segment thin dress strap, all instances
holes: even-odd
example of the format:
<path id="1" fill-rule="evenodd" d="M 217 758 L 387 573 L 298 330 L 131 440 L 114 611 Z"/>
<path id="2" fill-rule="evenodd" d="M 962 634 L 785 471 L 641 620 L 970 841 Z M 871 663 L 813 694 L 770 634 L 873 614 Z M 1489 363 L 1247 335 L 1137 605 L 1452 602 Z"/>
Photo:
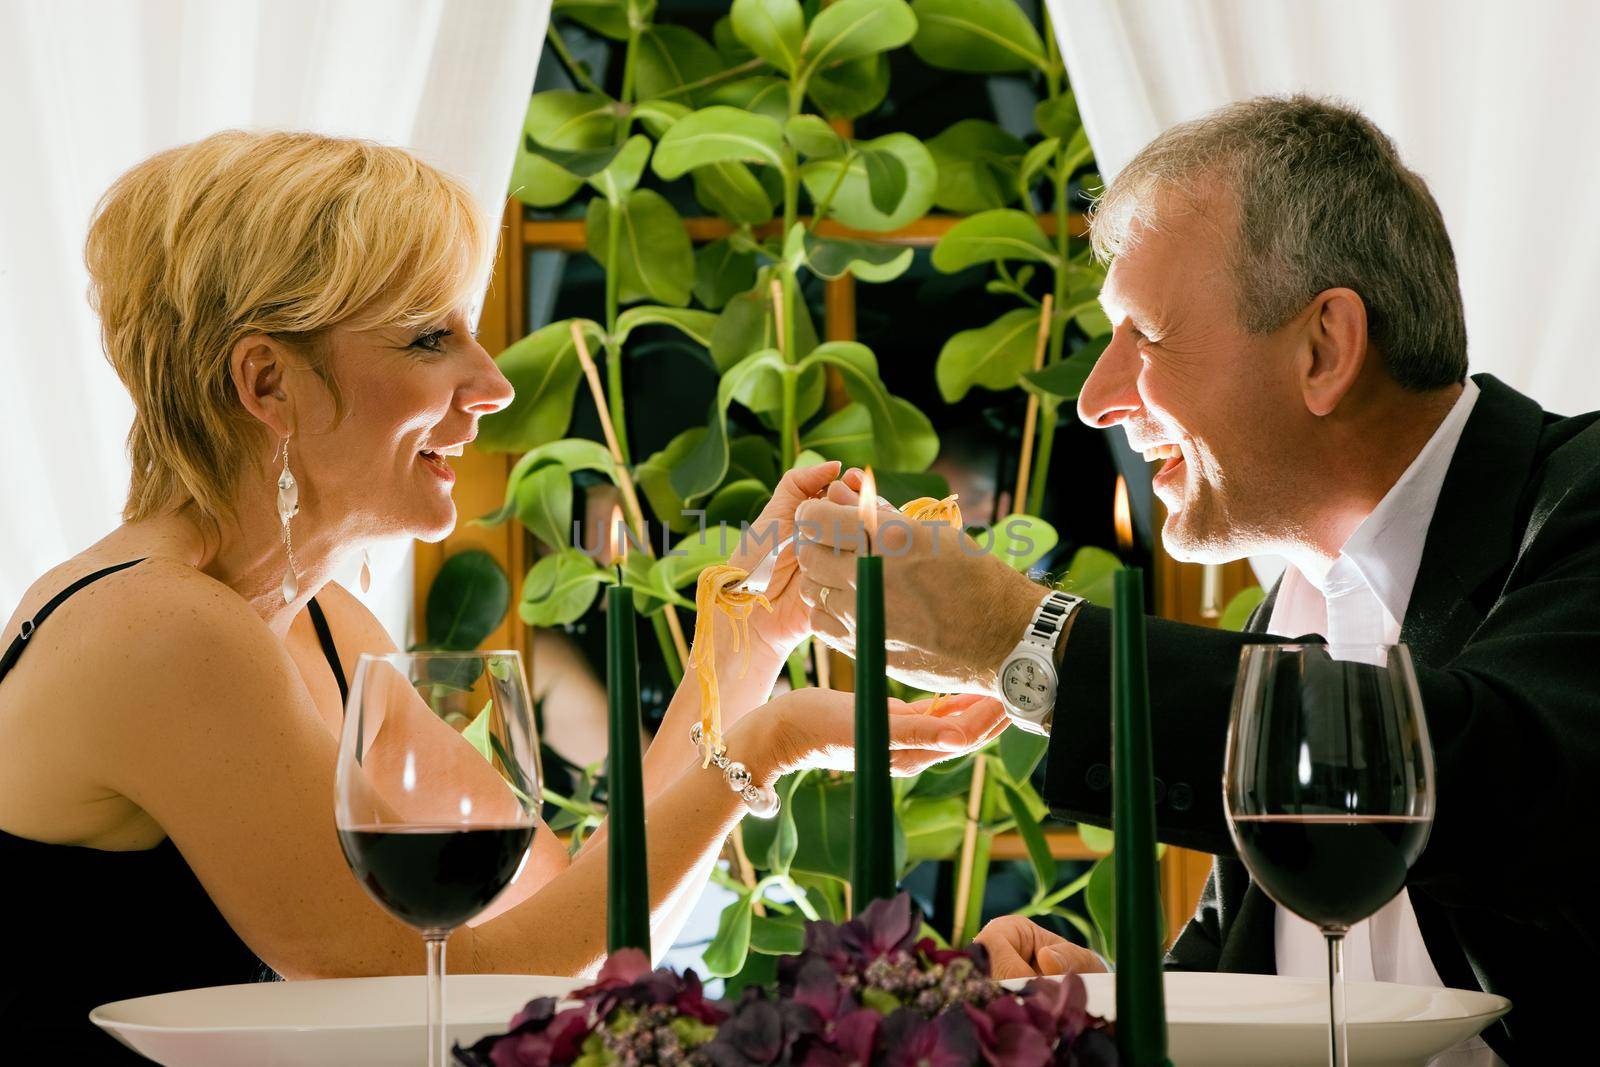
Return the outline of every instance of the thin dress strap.
<path id="1" fill-rule="evenodd" d="M 341 709 L 349 702 L 348 686 L 334 640 L 325 615 L 314 597 L 307 602 L 307 610 L 326 658 L 337 681 L 341 697 Z"/>
<path id="2" fill-rule="evenodd" d="M 148 557 L 138 559 L 106 567 L 77 579 L 55 595 L 30 619 L 22 623 L 19 632 L 0 659 L 0 680 L 4 679 L 19 659 L 29 640 L 45 619 L 62 603 L 79 590 L 101 578 L 136 565 Z"/>

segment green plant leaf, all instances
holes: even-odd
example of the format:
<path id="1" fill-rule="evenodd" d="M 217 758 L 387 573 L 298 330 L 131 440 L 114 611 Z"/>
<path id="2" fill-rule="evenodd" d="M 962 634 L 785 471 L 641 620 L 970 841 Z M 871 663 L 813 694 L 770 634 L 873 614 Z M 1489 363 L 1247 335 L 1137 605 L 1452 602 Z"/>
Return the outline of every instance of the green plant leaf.
<path id="1" fill-rule="evenodd" d="M 838 0 L 815 15 L 802 41 L 802 79 L 817 70 L 889 50 L 908 43 L 917 32 L 917 20 L 904 0 Z"/>
<path id="2" fill-rule="evenodd" d="M 1114 966 L 1116 958 L 1116 887 L 1114 857 L 1107 855 L 1096 861 L 1084 891 L 1084 902 L 1095 928 L 1096 939 L 1100 944 L 1090 946 Z"/>
<path id="3" fill-rule="evenodd" d="M 690 172 L 697 200 L 704 206 L 738 224 L 757 226 L 770 221 L 774 212 L 773 200 L 762 183 L 747 165 L 736 161 L 725 161 L 696 168 Z"/>
<path id="4" fill-rule="evenodd" d="M 492 765 L 494 758 L 490 740 L 489 729 L 493 702 L 491 698 L 483 707 L 468 726 L 461 731 L 461 736 Z"/>
<path id="5" fill-rule="evenodd" d="M 1048 749 L 1049 738 L 1019 729 L 1009 729 L 1000 735 L 998 746 L 999 756 L 1007 774 L 1013 782 L 1024 783 L 1030 781 L 1033 771 Z"/>
<path id="6" fill-rule="evenodd" d="M 625 304 L 648 298 L 678 307 L 688 304 L 694 274 L 693 247 L 680 215 L 662 195 L 649 189 L 635 189 L 628 195 L 620 215 L 622 230 L 618 244 L 619 297 Z M 606 270 L 614 267 L 606 262 L 608 234 L 613 214 L 604 198 L 593 198 L 589 203 L 587 222 L 588 251 Z"/>
<path id="7" fill-rule="evenodd" d="M 989 531 L 988 550 L 1016 571 L 1025 572 L 1055 547 L 1060 537 L 1052 525 L 1040 518 L 1020 513 L 1007 517 Z"/>
<path id="8" fill-rule="evenodd" d="M 707 432 L 695 448 L 686 455 L 670 475 L 672 488 L 685 501 L 693 500 L 714 490 L 721 482 L 728 469 L 727 409 L 735 394 L 746 381 L 761 373 L 790 373 L 793 369 L 786 365 L 778 351 L 770 349 L 751 355 L 725 373 L 719 385 L 717 397 L 711 404 Z"/>
<path id="9" fill-rule="evenodd" d="M 796 229 L 802 233 L 803 260 L 814 273 L 827 280 L 837 279 L 848 273 L 865 282 L 886 282 L 900 276 L 912 264 L 914 249 L 850 239 L 819 236 L 806 231 L 802 223 L 796 223 Z"/>
<path id="10" fill-rule="evenodd" d="M 647 100 L 667 94 L 714 75 L 723 69 L 723 60 L 714 47 L 698 34 L 684 27 L 670 24 L 654 24 L 639 34 L 635 55 L 635 99 Z M 692 104 L 698 103 L 694 90 L 674 98 Z"/>
<path id="11" fill-rule="evenodd" d="M 1046 167 L 1053 161 L 1060 146 L 1059 138 L 1045 138 L 1028 149 L 1021 162 L 1018 176 L 1019 192 L 1030 188 L 1040 170 Z"/>
<path id="12" fill-rule="evenodd" d="M 1252 613 L 1265 600 L 1266 592 L 1260 585 L 1252 585 L 1241 590 L 1230 599 L 1224 608 L 1218 622 L 1219 629 L 1237 632 L 1243 631 Z"/>
<path id="13" fill-rule="evenodd" d="M 1057 266 L 1060 262 L 1055 250 L 1032 215 L 1013 209 L 999 209 L 976 214 L 957 223 L 938 242 L 932 252 L 932 262 L 936 269 L 946 273 L 954 273 L 976 264 L 1006 260 L 1032 260 Z"/>
<path id="14" fill-rule="evenodd" d="M 712 332 L 710 355 L 717 368 L 724 373 L 752 354 L 776 346 L 776 334 L 773 327 L 770 288 L 772 270 L 760 270 L 755 284 L 748 290 L 731 298 L 724 307 Z M 804 356 L 813 350 L 817 343 L 815 329 L 808 307 L 802 300 L 794 308 L 795 330 L 795 356 Z"/>
<path id="15" fill-rule="evenodd" d="M 753 522 L 772 495 L 772 490 L 757 478 L 745 478 L 728 481 L 712 495 L 705 505 L 705 521 L 712 526 L 724 523 L 732 530 L 739 530 L 741 522 Z"/>
<path id="16" fill-rule="evenodd" d="M 771 487 L 775 488 L 782 473 L 778 468 L 779 452 L 775 443 L 762 436 L 754 435 L 744 435 L 733 439 L 729 448 L 729 474 L 736 478 L 756 478 Z"/>
<path id="17" fill-rule="evenodd" d="M 839 461 L 844 467 L 865 467 L 876 463 L 871 415 L 860 403 L 850 403 L 820 421 L 801 437 L 802 448 L 813 450 L 826 459 Z"/>
<path id="18" fill-rule="evenodd" d="M 794 74 L 799 66 L 802 40 L 805 32 L 805 19 L 798 0 L 734 0 L 730 12 L 732 31 L 739 40 L 756 55 L 787 74 Z"/>
<path id="19" fill-rule="evenodd" d="M 627 0 L 553 0 L 551 16 L 566 16 L 613 40 L 622 41 L 627 39 L 629 32 Z M 641 17 L 647 20 L 656 8 L 654 0 L 636 5 L 642 8 Z"/>
<path id="20" fill-rule="evenodd" d="M 1014 0 L 912 0 L 918 26 L 911 48 L 925 63 L 946 69 L 985 74 L 1015 73 L 1049 69 L 1043 42 L 1034 26 Z"/>
<path id="21" fill-rule="evenodd" d="M 909 798 L 922 798 L 965 797 L 969 790 L 976 756 L 969 755 L 929 767 L 916 777 Z M 1001 737 L 1023 732 L 1008 730 Z"/>
<path id="22" fill-rule="evenodd" d="M 683 533 L 694 526 L 694 518 L 683 514 L 686 503 L 671 486 L 671 472 L 694 450 L 706 433 L 706 427 L 700 426 L 691 428 L 675 436 L 664 448 L 637 465 L 634 474 L 639 488 L 644 494 L 657 521 L 663 522 L 674 532 Z"/>
<path id="23" fill-rule="evenodd" d="M 618 315 L 615 341 L 618 346 L 623 345 L 634 329 L 648 325 L 664 325 L 672 327 L 702 346 L 708 346 L 717 317 L 713 312 L 677 307 L 644 305 L 627 309 Z"/>
<path id="24" fill-rule="evenodd" d="M 704 98 L 704 105 L 723 105 L 766 116 L 781 125 L 788 120 L 788 83 L 783 79 L 767 76 L 745 78 L 722 84 L 708 90 Z"/>
<path id="25" fill-rule="evenodd" d="M 547 443 L 525 453 L 507 476 L 505 501 L 499 510 L 471 521 L 475 525 L 494 525 L 505 521 L 516 513 L 518 487 L 527 476 L 544 467 L 554 465 L 568 473 L 580 470 L 594 470 L 603 473 L 611 480 L 616 481 L 615 464 L 606 448 L 598 442 L 580 438 L 566 438 Z"/>
<path id="26" fill-rule="evenodd" d="M 751 931 L 750 946 L 754 951 L 774 955 L 796 955 L 803 950 L 805 942 L 804 918 L 798 914 L 785 916 L 771 914 L 764 916 L 753 916 Z"/>
<path id="27" fill-rule="evenodd" d="M 552 162 L 574 176 L 587 179 L 592 177 L 607 168 L 622 149 L 623 145 L 615 144 L 595 148 L 571 150 L 542 146 L 531 137 L 524 135 L 524 150 Z"/>
<path id="28" fill-rule="evenodd" d="M 966 214 L 1004 207 L 1018 196 L 1018 166 L 1029 149 L 1024 142 L 992 122 L 976 119 L 967 119 L 954 123 L 926 143 L 938 169 L 938 180 L 934 204 L 945 210 Z"/>
<path id="29" fill-rule="evenodd" d="M 848 881 L 850 876 L 850 854 L 852 835 L 852 786 L 848 779 L 830 780 L 824 776 L 812 774 L 794 791 L 791 798 L 797 832 L 797 846 L 791 870 L 800 874 L 820 875 Z"/>
<path id="30" fill-rule="evenodd" d="M 519 613 L 524 622 L 531 626 L 556 626 L 574 622 L 584 614 L 592 603 L 598 587 L 611 581 L 611 573 L 577 548 L 567 548 L 541 559 L 530 569 L 524 581 Z"/>
<path id="31" fill-rule="evenodd" d="M 723 15 L 713 23 L 712 40 L 727 67 L 733 67 L 758 57 L 735 34 L 730 15 Z"/>
<path id="32" fill-rule="evenodd" d="M 732 297 L 751 288 L 754 284 L 756 271 L 754 254 L 737 248 L 725 237 L 697 249 L 695 253 L 696 271 L 693 294 L 706 308 L 721 310 Z"/>
<path id="33" fill-rule="evenodd" d="M 1086 343 L 1069 357 L 1039 371 L 1028 371 L 1022 377 L 1028 389 L 1060 401 L 1075 401 L 1095 364 L 1110 338 L 1102 337 Z"/>
<path id="34" fill-rule="evenodd" d="M 723 161 L 740 161 L 782 168 L 783 162 L 781 150 L 782 128 L 770 118 L 725 106 L 712 106 L 688 114 L 674 122 L 658 143 L 652 161 L 652 167 L 658 176 L 670 181 L 691 169 Z"/>
<path id="35" fill-rule="evenodd" d="M 1084 823 L 1080 823 L 1077 828 L 1081 839 L 1085 846 L 1091 851 L 1102 855 L 1106 855 L 1113 851 L 1115 842 L 1113 830 Z"/>
<path id="36" fill-rule="evenodd" d="M 877 108 L 887 96 L 890 70 L 887 55 L 879 54 L 860 58 L 838 66 L 814 72 L 805 84 L 808 97 L 827 117 L 843 119 L 858 118 Z"/>
<path id="37" fill-rule="evenodd" d="M 869 198 L 874 208 L 884 215 L 892 215 L 898 207 L 907 189 L 907 166 L 898 156 L 887 150 L 862 148 L 858 154 L 867 174 Z"/>
<path id="38" fill-rule="evenodd" d="M 607 166 L 589 178 L 589 184 L 613 203 L 620 203 L 637 185 L 650 152 L 650 140 L 642 134 L 636 134 L 627 140 Z"/>
<path id="39" fill-rule="evenodd" d="M 820 362 L 837 368 L 852 399 L 866 407 L 873 423 L 875 442 L 880 461 L 888 468 L 901 471 L 921 471 L 937 456 L 938 438 L 928 417 L 907 401 L 890 395 L 878 375 L 876 359 L 870 350 L 857 342 L 835 341 L 824 343 L 798 364 L 803 369 Z"/>
<path id="40" fill-rule="evenodd" d="M 1068 91 L 1058 96 L 1047 98 L 1036 105 L 1034 112 L 1035 125 L 1046 137 L 1070 140 L 1080 131 L 1082 125 L 1074 92 Z"/>
<path id="41" fill-rule="evenodd" d="M 616 131 L 613 101 L 595 94 L 558 90 L 532 95 L 529 103 L 510 184 L 510 193 L 529 206 L 550 207 L 563 203 L 582 186 L 583 180 L 556 163 L 528 149 L 528 140 L 544 148 L 572 151 L 602 149 L 612 145 Z"/>
<path id="42" fill-rule="evenodd" d="M 956 332 L 946 341 L 937 358 L 934 375 L 945 403 L 956 403 L 975 385 L 998 391 L 1015 387 L 1023 374 L 1032 365 L 1039 329 L 1039 310 L 1031 307 L 1014 309 L 984 327 Z"/>
<path id="43" fill-rule="evenodd" d="M 906 860 L 913 864 L 927 860 L 948 859 L 957 853 L 964 835 L 966 822 L 965 801 L 961 796 L 921 797 L 913 795 L 907 797 L 897 808 L 897 816 L 906 841 Z"/>
<path id="44" fill-rule="evenodd" d="M 725 908 L 720 918 L 718 928 L 703 957 L 707 972 L 713 976 L 726 978 L 737 974 L 743 966 L 750 947 L 752 920 L 753 897 L 747 892 Z"/>
<path id="45" fill-rule="evenodd" d="M 506 574 L 488 553 L 478 548 L 453 554 L 445 560 L 429 588 L 424 613 L 426 641 L 433 648 L 462 651 L 474 649 L 499 626 L 510 605 L 510 585 Z"/>
<path id="46" fill-rule="evenodd" d="M 511 405 L 480 420 L 478 448 L 490 451 L 526 451 L 563 437 L 570 423 L 577 385 L 582 373 L 571 334 L 570 319 L 550 324 L 521 339 L 496 357 L 496 363 L 516 391 Z M 604 340 L 599 326 L 588 320 L 580 320 L 587 343 L 594 352 Z"/>
<path id="47" fill-rule="evenodd" d="M 856 152 L 847 159 L 814 160 L 801 167 L 801 178 L 813 202 L 821 202 L 839 181 L 830 204 L 830 214 L 849 227 L 876 232 L 898 229 L 921 217 L 931 208 L 938 183 L 938 170 L 928 149 L 917 139 L 906 133 L 893 133 L 855 144 Z M 892 211 L 884 211 L 873 196 L 873 179 L 868 169 L 867 156 L 872 155 L 879 160 L 874 166 L 880 170 L 890 166 L 881 159 L 885 154 L 898 160 L 905 172 L 905 190 Z M 878 181 L 881 189 L 888 178 L 880 177 Z"/>
<path id="48" fill-rule="evenodd" d="M 1111 607 L 1113 600 L 1114 573 L 1123 567 L 1120 560 L 1108 550 L 1085 545 L 1077 550 L 1070 562 L 1066 573 L 1057 584 L 1060 589 L 1081 597 L 1098 606 Z"/>
<path id="49" fill-rule="evenodd" d="M 795 791 L 806 778 L 810 772 L 800 771 L 783 776 L 774 787 L 780 801 L 779 815 L 771 820 L 749 820 L 743 827 L 747 851 L 757 858 L 763 869 L 773 874 L 788 875 L 798 844 L 798 835 L 791 800 Z"/>
<path id="50" fill-rule="evenodd" d="M 558 465 L 546 465 L 535 470 L 517 483 L 515 504 L 517 518 L 536 538 L 552 549 L 568 547 L 572 518 L 572 481 L 570 475 Z"/>
<path id="51" fill-rule="evenodd" d="M 692 113 L 692 108 L 672 100 L 657 100 L 641 101 L 634 106 L 632 114 L 651 136 L 659 140 L 678 120 Z"/>
<path id="52" fill-rule="evenodd" d="M 881 469 L 875 469 L 878 494 L 898 507 L 911 500 L 921 497 L 932 497 L 941 499 L 950 494 L 950 486 L 943 475 L 930 471 L 913 472 Z"/>
<path id="53" fill-rule="evenodd" d="M 1029 806 L 1019 792 L 1009 784 L 1001 783 L 1004 793 L 1018 832 L 1026 846 L 1035 883 L 1035 898 L 1042 897 L 1052 889 L 1056 881 L 1056 864 L 1042 829 Z"/>
<path id="54" fill-rule="evenodd" d="M 822 117 L 812 114 L 799 114 L 788 119 L 784 128 L 784 138 L 802 155 L 811 159 L 840 159 L 850 151 L 847 141 Z"/>

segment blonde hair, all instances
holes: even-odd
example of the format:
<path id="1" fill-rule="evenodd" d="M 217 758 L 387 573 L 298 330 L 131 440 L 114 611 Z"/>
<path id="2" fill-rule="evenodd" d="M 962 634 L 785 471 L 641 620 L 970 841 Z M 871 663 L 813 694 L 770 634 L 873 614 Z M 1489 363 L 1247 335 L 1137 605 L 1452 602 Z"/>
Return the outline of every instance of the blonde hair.
<path id="1" fill-rule="evenodd" d="M 119 177 L 98 204 L 86 244 L 91 304 L 100 317 L 106 356 L 133 397 L 136 413 L 128 444 L 133 471 L 123 519 L 133 522 L 190 503 L 209 525 L 232 513 L 233 493 L 253 454 L 259 456 L 261 425 L 242 407 L 231 377 L 231 355 L 240 339 L 259 332 L 296 346 L 332 392 L 337 412 L 344 409 L 318 342 L 330 327 L 416 326 L 436 321 L 477 296 L 494 246 L 466 187 L 400 148 L 309 133 L 225 131 L 151 157 Z"/>

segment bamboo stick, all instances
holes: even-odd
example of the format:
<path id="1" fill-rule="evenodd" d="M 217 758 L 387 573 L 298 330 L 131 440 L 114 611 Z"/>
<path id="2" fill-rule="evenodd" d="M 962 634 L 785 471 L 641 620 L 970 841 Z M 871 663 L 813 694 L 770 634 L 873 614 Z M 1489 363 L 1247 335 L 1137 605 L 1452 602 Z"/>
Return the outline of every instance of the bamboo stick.
<path id="1" fill-rule="evenodd" d="M 967 816 L 959 862 L 951 942 L 952 946 L 959 947 L 962 941 L 971 890 L 978 831 L 985 783 L 987 759 L 980 753 L 974 758 L 973 773 L 968 795 Z"/>
<path id="2" fill-rule="evenodd" d="M 618 485 L 634 531 L 646 554 L 654 557 L 632 476 L 623 458 L 602 385 L 596 367 L 587 347 L 580 322 L 574 319 L 571 324 L 571 332 L 585 377 L 592 393 L 606 443 L 617 469 Z M 675 605 L 668 603 L 663 610 L 680 662 L 687 665 L 689 651 Z"/>
<path id="3" fill-rule="evenodd" d="M 1026 505 L 1032 461 L 1033 446 L 1040 406 L 1040 397 L 1031 391 L 1028 395 L 1016 486 L 1012 501 L 1012 513 L 1021 513 Z M 1037 371 L 1042 368 L 1049 337 L 1053 305 L 1053 294 L 1046 294 L 1042 301 L 1039 327 L 1032 370 Z"/>

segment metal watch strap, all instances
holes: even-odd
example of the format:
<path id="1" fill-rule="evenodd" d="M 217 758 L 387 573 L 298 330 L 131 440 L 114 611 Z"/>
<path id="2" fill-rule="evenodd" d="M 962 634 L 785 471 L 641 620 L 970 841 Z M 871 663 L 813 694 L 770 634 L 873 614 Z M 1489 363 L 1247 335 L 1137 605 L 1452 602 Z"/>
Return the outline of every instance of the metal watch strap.
<path id="1" fill-rule="evenodd" d="M 1063 631 L 1065 622 L 1072 610 L 1083 599 L 1058 590 L 1052 590 L 1040 603 L 1035 612 L 1024 637 L 1023 641 L 1053 652 Z"/>

